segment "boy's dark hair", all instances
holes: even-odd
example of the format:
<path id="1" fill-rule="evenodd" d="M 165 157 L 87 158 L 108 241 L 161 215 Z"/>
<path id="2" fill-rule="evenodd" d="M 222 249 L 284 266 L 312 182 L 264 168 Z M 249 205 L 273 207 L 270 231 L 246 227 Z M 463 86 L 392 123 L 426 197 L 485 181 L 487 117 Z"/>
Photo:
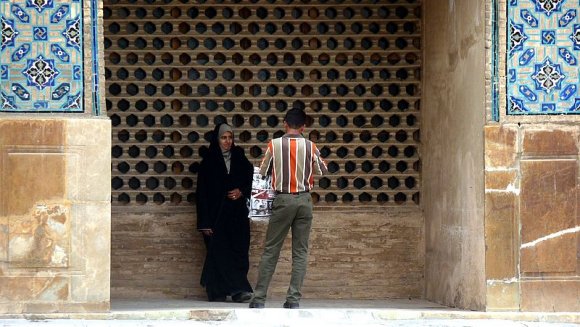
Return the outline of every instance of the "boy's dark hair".
<path id="1" fill-rule="evenodd" d="M 296 108 L 292 108 L 286 112 L 286 116 L 285 116 L 284 120 L 291 128 L 296 129 L 301 127 L 305 125 L 306 121 L 306 113 L 301 109 Z"/>

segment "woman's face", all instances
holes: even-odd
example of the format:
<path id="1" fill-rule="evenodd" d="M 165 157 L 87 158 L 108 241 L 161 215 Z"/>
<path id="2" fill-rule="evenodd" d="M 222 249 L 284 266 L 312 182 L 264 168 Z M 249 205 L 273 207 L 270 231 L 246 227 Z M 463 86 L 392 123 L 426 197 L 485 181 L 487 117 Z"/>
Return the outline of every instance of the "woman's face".
<path id="1" fill-rule="evenodd" d="M 229 151 L 232 145 L 233 141 L 233 137 L 232 132 L 227 131 L 222 134 L 219 139 L 219 144 L 222 151 Z"/>

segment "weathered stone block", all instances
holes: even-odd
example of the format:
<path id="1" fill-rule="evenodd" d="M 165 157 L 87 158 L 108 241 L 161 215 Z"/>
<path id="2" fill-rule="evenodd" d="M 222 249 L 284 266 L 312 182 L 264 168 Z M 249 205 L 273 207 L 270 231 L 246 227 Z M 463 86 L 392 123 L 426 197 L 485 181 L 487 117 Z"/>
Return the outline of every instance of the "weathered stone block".
<path id="1" fill-rule="evenodd" d="M 528 281 L 521 281 L 521 311 L 561 311 L 576 312 L 580 311 L 580 280 L 559 281 L 532 280 Z"/>
<path id="2" fill-rule="evenodd" d="M 519 311 L 520 304 L 519 283 L 511 281 L 507 282 L 498 281 L 488 282 L 486 300 L 486 307 L 487 311 Z"/>
<path id="3" fill-rule="evenodd" d="M 486 204 L 485 211 L 486 274 L 486 279 L 504 279 L 513 278 L 517 276 L 516 239 L 518 231 L 515 221 L 515 211 L 516 197 L 513 193 L 499 192 L 488 192 L 485 197 Z"/>
<path id="4" fill-rule="evenodd" d="M 0 148 L 0 159 L 2 163 L 0 170 L 0 177 L 3 186 L 0 190 L 0 214 L 7 215 L 22 215 L 33 211 L 35 205 L 51 202 L 62 202 L 64 198 L 66 176 L 65 178 L 66 156 L 59 147 L 39 148 L 33 150 L 20 144 L 5 144 L 5 148 Z"/>
<path id="5" fill-rule="evenodd" d="M 515 191 L 517 188 L 516 181 L 517 183 L 517 170 L 495 170 L 491 171 L 485 171 L 485 190 L 496 190 Z"/>
<path id="6" fill-rule="evenodd" d="M 577 142 L 578 132 L 578 128 L 572 129 L 557 129 L 543 130 L 523 129 L 523 141 L 522 150 L 524 156 L 550 156 L 573 155 L 577 155 L 579 151 Z"/>
<path id="7" fill-rule="evenodd" d="M 101 161 L 92 159 L 93 158 L 111 158 L 111 128 L 109 119 L 72 119 L 67 121 L 66 126 L 66 143 L 71 150 L 75 152 L 76 156 L 70 160 L 67 169 L 67 174 L 70 175 L 80 174 L 74 170 L 82 171 L 87 176 L 80 182 L 69 177 L 67 189 L 68 196 L 81 201 L 103 201 L 110 202 L 111 196 L 111 184 L 103 181 L 111 181 L 111 167 L 103 165 Z"/>
<path id="8" fill-rule="evenodd" d="M 486 169 L 493 168 L 509 168 L 514 166 L 517 153 L 517 129 L 503 126 L 489 125 L 484 127 L 485 137 L 485 165 Z"/>
<path id="9" fill-rule="evenodd" d="M 577 233 L 566 233 L 566 230 L 573 228 L 577 223 L 577 181 L 578 163 L 574 160 L 545 161 L 521 161 L 521 173 L 522 177 L 520 206 L 521 224 L 521 271 L 538 273 L 557 272 L 575 272 L 577 265 Z"/>
<path id="10" fill-rule="evenodd" d="M 12 216 L 9 218 L 8 231 L 8 260 L 10 267 L 29 268 L 45 268 L 54 267 L 65 268 L 69 266 L 70 254 L 70 208 L 61 204 L 42 204 L 35 207 L 31 213 L 21 216 Z"/>
<path id="11" fill-rule="evenodd" d="M 61 302 L 69 300 L 69 282 L 68 278 L 62 277 L 0 277 L 0 303 L 15 301 L 30 302 L 41 302 L 43 301 L 54 302 L 58 301 Z M 3 304 L 0 307 L 0 313 L 6 313 L 2 308 L 7 305 Z"/>
<path id="12" fill-rule="evenodd" d="M 0 120 L 0 145 L 22 145 L 45 146 L 58 146 L 63 145 L 65 135 L 64 128 L 64 122 L 61 120 L 51 119 L 39 120 L 25 119 L 20 120 L 14 119 L 7 120 Z"/>

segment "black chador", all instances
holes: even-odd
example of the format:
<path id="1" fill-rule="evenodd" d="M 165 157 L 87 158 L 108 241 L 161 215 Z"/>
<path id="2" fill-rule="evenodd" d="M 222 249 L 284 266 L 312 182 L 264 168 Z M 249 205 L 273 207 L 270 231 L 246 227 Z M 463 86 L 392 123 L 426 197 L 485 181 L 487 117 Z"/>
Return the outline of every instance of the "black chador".
<path id="1" fill-rule="evenodd" d="M 197 227 L 199 231 L 212 229 L 212 236 L 204 235 L 207 252 L 201 278 L 201 285 L 205 287 L 209 301 L 224 301 L 226 296 L 231 295 L 233 299 L 238 294 L 253 292 L 248 281 L 250 229 L 246 200 L 250 197 L 253 174 L 253 166 L 246 157 L 242 148 L 233 144 L 229 151 L 223 151 L 219 144 L 220 124 L 214 130 L 210 143 L 209 149 L 203 153 L 203 157 L 198 175 L 197 192 Z M 227 198 L 228 191 L 238 188 L 243 195 L 236 199 Z"/>

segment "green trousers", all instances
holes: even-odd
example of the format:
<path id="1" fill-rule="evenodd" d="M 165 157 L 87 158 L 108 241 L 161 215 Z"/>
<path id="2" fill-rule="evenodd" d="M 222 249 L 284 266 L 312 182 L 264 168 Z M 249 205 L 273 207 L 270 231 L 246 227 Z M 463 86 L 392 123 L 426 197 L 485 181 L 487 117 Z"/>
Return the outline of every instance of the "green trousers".
<path id="1" fill-rule="evenodd" d="M 258 281 L 254 291 L 254 297 L 253 302 L 258 303 L 265 303 L 267 294 L 267 290 L 276 267 L 283 243 L 290 229 L 292 230 L 292 269 L 290 285 L 287 291 L 286 301 L 290 303 L 299 303 L 301 296 L 301 289 L 305 275 L 307 266 L 308 248 L 310 232 L 312 223 L 312 200 L 309 192 L 296 195 L 288 194 L 278 194 L 274 200 L 272 209 L 273 209 L 267 230 L 263 253 L 259 267 Z"/>

